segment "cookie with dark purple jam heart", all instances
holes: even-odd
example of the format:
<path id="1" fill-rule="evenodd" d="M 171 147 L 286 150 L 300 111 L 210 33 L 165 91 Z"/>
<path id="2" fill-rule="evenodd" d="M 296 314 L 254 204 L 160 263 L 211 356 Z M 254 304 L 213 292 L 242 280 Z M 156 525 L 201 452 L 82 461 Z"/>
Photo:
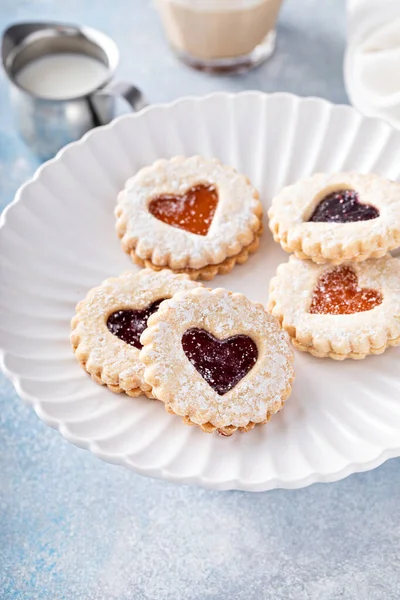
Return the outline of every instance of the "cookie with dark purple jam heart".
<path id="1" fill-rule="evenodd" d="M 147 268 L 137 273 L 126 272 L 117 278 L 106 279 L 100 286 L 89 291 L 85 299 L 78 304 L 72 323 L 71 341 L 76 357 L 82 366 L 97 383 L 108 386 L 110 390 L 116 393 L 125 392 L 131 396 L 137 396 L 143 393 L 151 397 L 151 386 L 144 381 L 144 366 L 139 359 L 139 354 L 142 347 L 141 336 L 147 325 L 149 317 L 156 312 L 163 300 L 170 298 L 176 293 L 193 289 L 200 286 L 185 275 L 177 275 L 167 270 L 156 272 Z"/>
<path id="2" fill-rule="evenodd" d="M 310 259 L 317 263 L 341 264 L 349 260 L 359 262 L 372 258 L 383 257 L 387 252 L 400 246 L 400 184 L 372 174 L 343 173 L 325 174 L 320 173 L 283 188 L 273 200 L 269 211 L 270 227 L 276 242 L 280 243 L 285 252 L 293 252 L 299 259 Z"/>
<path id="3" fill-rule="evenodd" d="M 210 290 L 201 287 L 191 291 L 179 293 L 161 305 L 158 311 L 149 318 L 148 326 L 141 338 L 143 346 L 139 357 L 145 365 L 144 379 L 153 391 L 153 395 L 164 403 L 168 411 L 181 417 L 186 424 L 197 425 L 205 432 L 217 431 L 224 435 L 231 435 L 235 430 L 248 431 L 258 424 L 265 424 L 272 415 L 279 411 L 290 393 L 294 375 L 293 356 L 288 335 L 281 329 L 279 321 L 270 315 L 262 305 L 253 303 L 241 294 L 234 294 L 223 289 Z"/>

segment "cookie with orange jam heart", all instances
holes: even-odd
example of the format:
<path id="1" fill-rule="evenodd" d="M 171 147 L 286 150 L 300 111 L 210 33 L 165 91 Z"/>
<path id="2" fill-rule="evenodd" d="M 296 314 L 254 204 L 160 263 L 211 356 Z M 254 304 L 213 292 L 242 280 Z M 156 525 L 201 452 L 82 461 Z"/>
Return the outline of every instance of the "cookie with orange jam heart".
<path id="1" fill-rule="evenodd" d="M 146 331 L 141 335 L 142 349 L 139 357 L 145 365 L 144 379 L 153 390 L 154 396 L 165 404 L 168 411 L 182 417 L 186 424 L 200 426 L 206 433 L 216 430 L 225 435 L 231 435 L 235 430 L 248 431 L 258 424 L 265 424 L 272 415 L 279 411 L 290 393 L 294 375 L 293 364 L 293 354 L 287 334 L 280 328 L 278 320 L 271 316 L 261 304 L 254 304 L 241 294 L 234 294 L 223 289 L 198 288 L 187 292 L 179 293 L 161 305 L 158 311 L 150 317 Z"/>
<path id="2" fill-rule="evenodd" d="M 157 270 L 164 268 L 189 274 L 192 279 L 212 279 L 215 275 L 228 273 L 236 263 L 243 264 L 250 254 L 257 249 L 261 232 L 262 208 L 256 191 L 245 176 L 216 160 L 195 156 L 190 158 L 176 157 L 169 160 L 159 160 L 151 166 L 142 169 L 126 183 L 124 190 L 119 195 L 116 209 L 117 229 L 123 248 L 137 264 Z"/>
<path id="3" fill-rule="evenodd" d="M 185 275 L 177 275 L 167 270 L 156 272 L 149 269 L 145 269 L 137 273 L 126 272 L 119 277 L 107 279 L 99 286 L 89 291 L 85 299 L 78 304 L 72 323 L 71 341 L 75 355 L 83 368 L 92 376 L 93 380 L 102 385 L 107 385 L 110 390 L 116 393 L 126 392 L 130 396 L 137 396 L 144 392 L 151 397 L 151 387 L 143 380 L 144 366 L 139 359 L 141 346 L 140 337 L 146 327 L 149 316 L 157 311 L 163 300 L 170 298 L 177 292 L 190 290 L 200 286 Z"/>
<path id="4" fill-rule="evenodd" d="M 269 311 L 280 320 L 284 329 L 289 333 L 296 348 L 310 353 L 317 357 L 329 357 L 340 361 L 347 358 L 361 359 L 370 354 L 380 354 L 390 346 L 400 345 L 400 261 L 388 255 L 379 259 L 357 263 L 347 262 L 341 265 L 318 265 L 310 261 L 302 261 L 292 256 L 288 262 L 279 266 L 275 277 L 270 282 Z"/>
<path id="5" fill-rule="evenodd" d="M 275 239 L 285 251 L 292 252 L 300 259 L 310 259 L 319 264 L 340 264 L 349 260 L 360 262 L 367 259 L 382 257 L 389 251 L 400 246 L 400 184 L 372 174 L 343 173 L 329 174 L 319 173 L 282 189 L 274 199 L 268 213 L 270 221 L 269 225 Z"/>

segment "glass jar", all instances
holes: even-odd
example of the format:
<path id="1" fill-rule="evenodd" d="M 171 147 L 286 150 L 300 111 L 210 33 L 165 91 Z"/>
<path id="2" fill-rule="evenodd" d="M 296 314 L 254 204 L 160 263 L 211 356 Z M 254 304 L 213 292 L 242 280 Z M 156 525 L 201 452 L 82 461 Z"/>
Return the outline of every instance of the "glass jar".
<path id="1" fill-rule="evenodd" d="M 252 68 L 271 56 L 275 47 L 275 26 L 282 0 L 156 0 L 161 15 L 168 40 L 178 57 L 187 64 L 197 69 L 213 72 L 236 72 Z"/>

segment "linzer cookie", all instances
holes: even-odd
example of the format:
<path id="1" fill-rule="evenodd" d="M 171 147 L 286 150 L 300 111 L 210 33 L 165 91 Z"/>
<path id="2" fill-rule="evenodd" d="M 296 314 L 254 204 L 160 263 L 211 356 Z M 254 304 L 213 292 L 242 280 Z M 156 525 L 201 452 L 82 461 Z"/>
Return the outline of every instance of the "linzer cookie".
<path id="1" fill-rule="evenodd" d="M 163 303 L 155 314 L 150 317 L 147 328 L 140 338 L 143 346 L 139 357 L 145 365 L 144 381 L 153 389 L 153 395 L 164 403 L 168 411 L 182 417 L 186 424 L 200 426 L 206 433 L 216 430 L 225 435 L 229 435 L 237 429 L 244 431 L 250 430 L 257 424 L 266 423 L 273 414 L 280 410 L 290 393 L 294 374 L 293 367 L 293 355 L 287 334 L 281 330 L 278 320 L 266 312 L 262 305 L 253 303 L 241 294 L 234 294 L 222 289 L 208 290 L 203 287 L 188 292 L 178 293 L 174 298 Z"/>
<path id="2" fill-rule="evenodd" d="M 337 173 L 332 175 L 318 174 L 283 189 L 273 200 L 269 211 L 270 225 L 275 241 L 279 242 L 285 251 L 292 252 L 300 259 L 310 259 L 319 264 L 327 263 L 340 264 L 348 260 L 357 261 L 381 257 L 391 250 L 400 246 L 400 185 L 375 175 L 364 175 L 353 173 Z"/>
<path id="3" fill-rule="evenodd" d="M 262 207 L 257 193 L 246 177 L 216 160 L 196 156 L 191 158 L 177 157 L 170 160 L 160 160 L 149 167 L 145 167 L 127 182 L 124 189 L 119 195 L 116 209 L 117 229 L 123 248 L 137 264 L 157 270 L 167 267 L 175 271 L 189 274 L 192 279 L 211 279 L 218 274 L 228 273 L 236 263 L 243 264 L 248 258 L 249 254 L 257 249 L 261 232 Z"/>
<path id="4" fill-rule="evenodd" d="M 386 254 L 383 258 L 357 263 L 347 262 L 339 266 L 327 265 L 318 265 L 310 261 L 302 261 L 292 256 L 288 262 L 279 266 L 276 277 L 271 280 L 270 286 L 269 311 L 281 321 L 284 329 L 289 333 L 296 348 L 308 352 L 318 357 L 328 357 L 339 360 L 348 358 L 361 359 L 370 354 L 380 354 L 390 346 L 400 345 L 400 261 Z"/>
<path id="5" fill-rule="evenodd" d="M 117 393 L 124 392 L 131 396 L 136 396 L 144 392 L 151 397 L 151 386 L 146 383 L 143 377 L 144 367 L 138 358 L 141 347 L 140 336 L 146 327 L 149 316 L 155 312 L 163 300 L 171 297 L 178 291 L 190 290 L 200 285 L 190 280 L 188 276 L 174 274 L 166 270 L 157 273 L 146 268 L 138 273 L 124 273 L 120 277 L 107 279 L 100 286 L 90 290 L 85 299 L 78 304 L 72 323 L 71 343 L 78 361 L 97 383 L 108 386 L 110 390 Z"/>

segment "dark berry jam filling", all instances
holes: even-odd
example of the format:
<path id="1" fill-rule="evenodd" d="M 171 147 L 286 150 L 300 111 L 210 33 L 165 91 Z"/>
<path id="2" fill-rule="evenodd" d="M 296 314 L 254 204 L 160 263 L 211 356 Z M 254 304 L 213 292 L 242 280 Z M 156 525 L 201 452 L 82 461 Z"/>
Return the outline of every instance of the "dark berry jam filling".
<path id="1" fill-rule="evenodd" d="M 325 196 L 319 203 L 310 217 L 309 222 L 323 222 L 346 223 L 357 222 L 379 218 L 379 212 L 374 206 L 360 203 L 358 193 L 353 190 L 342 189 L 331 193 Z"/>
<path id="2" fill-rule="evenodd" d="M 254 341 L 246 335 L 237 335 L 220 341 L 207 331 L 197 328 L 192 328 L 185 332 L 182 338 L 182 346 L 186 356 L 200 374 L 206 381 L 219 395 L 223 395 L 233 388 L 254 366 L 258 357 L 258 350 Z"/>

